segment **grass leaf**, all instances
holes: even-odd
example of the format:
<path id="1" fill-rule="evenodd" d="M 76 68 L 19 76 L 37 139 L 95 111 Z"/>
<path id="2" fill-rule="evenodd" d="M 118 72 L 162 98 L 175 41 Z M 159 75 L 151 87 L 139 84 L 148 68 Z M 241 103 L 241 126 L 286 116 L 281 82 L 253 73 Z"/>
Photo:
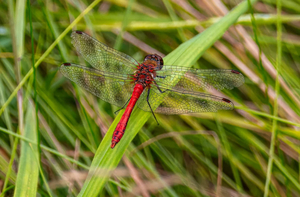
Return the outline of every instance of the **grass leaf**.
<path id="1" fill-rule="evenodd" d="M 14 196 L 19 197 L 23 197 L 36 196 L 38 181 L 39 170 L 38 151 L 37 145 L 25 141 L 21 141 L 21 154 L 18 171 L 15 191 Z M 25 118 L 25 122 L 24 137 L 28 138 L 35 142 L 37 141 L 36 130 L 36 126 L 35 111 L 33 106 L 30 102 L 28 105 L 27 113 Z"/>

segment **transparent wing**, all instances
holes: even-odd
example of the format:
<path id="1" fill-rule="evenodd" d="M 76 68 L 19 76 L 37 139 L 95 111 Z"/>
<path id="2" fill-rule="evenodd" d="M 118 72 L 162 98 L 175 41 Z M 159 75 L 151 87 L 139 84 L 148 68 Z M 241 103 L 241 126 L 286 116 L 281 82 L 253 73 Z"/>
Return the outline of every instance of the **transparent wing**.
<path id="1" fill-rule="evenodd" d="M 188 113 L 211 112 L 216 112 L 220 110 L 232 110 L 234 106 L 232 102 L 228 99 L 198 92 L 194 92 L 175 90 L 170 90 L 163 88 L 160 89 L 165 92 L 163 93 L 159 92 L 157 88 L 154 87 L 150 89 L 150 93 L 149 102 L 151 106 L 155 106 L 159 105 L 158 108 L 154 111 L 155 113 L 170 114 L 184 114 Z M 147 102 L 147 98 L 148 90 L 144 90 L 142 94 L 137 103 L 138 107 L 145 111 L 151 111 Z M 160 103 L 161 99 L 163 101 Z"/>
<path id="2" fill-rule="evenodd" d="M 122 107 L 128 100 L 131 96 L 132 90 L 133 92 L 134 83 L 131 83 L 131 80 L 128 79 L 128 75 L 122 75 L 114 73 L 105 73 L 101 71 L 91 68 L 89 68 L 74 64 L 70 63 L 65 63 L 61 65 L 60 70 L 63 75 L 71 80 L 76 83 L 83 88 L 89 91 L 101 99 L 107 102 L 117 106 Z"/>
<path id="3" fill-rule="evenodd" d="M 72 43 L 76 49 L 84 58 L 88 62 L 95 68 L 99 70 L 113 73 L 128 74 L 132 74 L 138 64 L 136 60 L 129 56 L 123 53 L 109 47 L 81 31 L 73 31 L 71 35 Z"/>
<path id="4" fill-rule="evenodd" d="M 208 89 L 212 87 L 216 88 L 217 90 L 228 89 L 232 89 L 240 86 L 244 83 L 244 79 L 243 75 L 239 72 L 234 70 L 216 69 L 195 69 L 176 66 L 163 66 L 162 70 L 156 71 L 156 76 L 155 80 L 159 87 L 163 87 L 167 89 L 174 89 L 183 91 L 183 90 L 200 92 Z M 179 81 L 173 88 L 171 84 L 175 81 Z"/>

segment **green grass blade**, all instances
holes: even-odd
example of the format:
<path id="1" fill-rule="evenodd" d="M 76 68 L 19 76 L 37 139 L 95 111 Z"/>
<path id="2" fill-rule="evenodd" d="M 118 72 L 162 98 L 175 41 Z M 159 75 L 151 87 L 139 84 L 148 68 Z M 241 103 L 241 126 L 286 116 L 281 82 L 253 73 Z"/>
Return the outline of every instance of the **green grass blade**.
<path id="1" fill-rule="evenodd" d="M 43 8 L 43 12 L 45 15 L 46 20 L 47 18 L 47 22 L 53 36 L 55 38 L 59 37 L 59 31 L 57 25 L 54 21 L 51 14 L 50 14 L 48 9 L 46 7 L 42 6 L 44 9 Z M 62 61 L 67 61 L 67 50 L 63 42 L 59 42 L 58 45 L 62 59 L 64 60 Z M 48 3 L 46 2 L 45 2 L 46 4 Z"/>
<path id="2" fill-rule="evenodd" d="M 281 41 L 282 37 L 281 10 L 281 0 L 277 0 L 277 13 L 278 17 L 277 24 L 277 55 L 276 68 L 277 72 L 276 77 L 274 107 L 273 116 L 277 116 L 278 114 L 278 101 L 280 86 L 279 77 L 281 69 L 282 51 L 282 46 Z M 269 188 L 272 172 L 273 162 L 275 155 L 274 151 L 275 149 L 276 141 L 278 132 L 277 125 L 277 121 L 275 118 L 273 121 L 272 128 L 272 132 L 271 143 L 270 147 L 268 164 L 266 181 L 265 184 L 264 197 L 267 197 L 269 193 Z"/>
<path id="3" fill-rule="evenodd" d="M 5 194 L 6 188 L 10 179 L 15 183 L 16 177 L 15 171 L 14 173 L 12 166 L 13 168 L 13 163 L 16 155 L 17 149 L 19 142 L 19 140 L 17 139 L 15 139 L 11 156 L 10 161 L 9 163 L 5 165 L 5 161 L 1 159 L 3 158 L 1 156 L 0 159 L 2 162 L 0 161 L 0 167 L 1 171 L 5 173 L 6 175 L 3 187 L 2 189 L 3 191 L 1 195 L 1 197 L 3 197 Z"/>
<path id="4" fill-rule="evenodd" d="M 176 20 L 172 21 L 166 20 L 162 20 L 161 18 L 149 20 L 142 20 L 140 15 L 140 17 L 134 17 L 126 27 L 126 31 L 146 31 L 155 30 L 190 29 L 194 28 L 198 26 L 208 27 L 218 22 L 223 18 L 221 17 L 212 17 L 207 20 L 202 21 L 193 19 L 183 20 Z M 265 25 L 277 24 L 276 23 L 278 16 L 273 14 L 259 14 L 257 13 L 252 15 L 246 14 L 239 17 L 235 24 L 240 24 L 244 26 L 253 26 L 253 18 L 257 27 Z M 121 29 L 123 24 L 115 19 L 112 23 L 111 20 L 106 20 L 101 18 L 102 22 L 103 23 L 99 23 L 99 17 L 98 13 L 94 15 L 94 19 L 91 21 L 94 29 L 98 31 L 112 31 L 116 29 Z M 282 23 L 289 23 L 296 22 L 300 21 L 300 15 L 283 15 L 281 19 L 282 19 Z M 85 29 L 90 27 L 86 24 L 80 23 L 76 26 L 80 29 Z M 104 18 L 109 17 L 106 15 L 99 15 Z M 109 15 L 110 18 L 114 17 L 113 15 Z M 186 40 L 185 38 L 181 38 L 182 36 L 179 38 Z"/>
<path id="5" fill-rule="evenodd" d="M 238 171 L 235 165 L 235 163 L 233 163 L 233 157 L 234 157 L 231 149 L 230 144 L 228 141 L 226 134 L 222 125 L 221 121 L 216 117 L 216 123 L 218 127 L 219 133 L 219 135 L 222 141 L 224 147 L 224 151 L 225 151 L 227 156 L 229 159 L 231 167 L 231 169 L 233 173 L 237 188 L 238 191 L 242 191 L 243 189 L 243 188 L 240 176 Z"/>
<path id="6" fill-rule="evenodd" d="M 132 9 L 132 5 L 134 4 L 135 0 L 129 0 L 128 5 L 126 11 L 124 15 L 124 20 L 123 18 L 122 26 L 118 35 L 116 39 L 115 46 L 113 47 L 117 50 L 119 50 L 121 46 L 122 42 L 122 37 L 127 26 L 130 21 L 129 20 L 129 16 L 131 15 Z"/>
<path id="7" fill-rule="evenodd" d="M 22 56 L 24 52 L 24 41 L 25 19 L 24 20 L 25 16 L 26 1 L 24 0 L 19 0 L 16 2 L 15 19 L 15 30 L 16 42 L 17 48 L 18 58 Z"/>
<path id="8" fill-rule="evenodd" d="M 129 121 L 125 134 L 117 146 L 113 149 L 110 148 L 111 137 L 116 126 L 122 115 L 121 112 L 116 118 L 109 129 L 98 149 L 94 157 L 89 173 L 88 177 L 83 186 L 79 196 L 97 196 L 104 186 L 108 179 L 111 171 L 117 166 L 127 147 L 145 123 L 151 116 L 151 113 L 147 113 L 140 110 L 135 110 Z M 182 65 L 189 67 L 199 59 L 203 53 L 217 41 L 231 25 L 235 23 L 239 16 L 248 10 L 248 4 L 246 0 L 240 4 L 217 23 L 216 23 L 202 33 L 182 44 L 176 49 L 164 58 L 165 64 L 170 65 Z M 255 2 L 255 0 L 251 0 L 251 4 Z"/>
<path id="9" fill-rule="evenodd" d="M 19 166 L 18 171 L 15 191 L 14 196 L 19 197 L 26 196 L 36 196 L 38 180 L 39 171 L 38 150 L 37 145 L 23 141 L 21 143 L 21 154 Z M 36 126 L 35 111 L 33 105 L 29 102 L 25 122 L 24 137 L 28 138 L 36 142 L 37 138 L 36 130 Z"/>

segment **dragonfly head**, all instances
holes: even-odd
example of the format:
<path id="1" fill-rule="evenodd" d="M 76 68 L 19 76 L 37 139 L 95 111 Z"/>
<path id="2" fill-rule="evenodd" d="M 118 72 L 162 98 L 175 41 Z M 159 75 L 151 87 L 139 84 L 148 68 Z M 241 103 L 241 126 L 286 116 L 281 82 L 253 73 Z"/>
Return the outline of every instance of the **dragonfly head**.
<path id="1" fill-rule="evenodd" d="M 163 66 L 163 61 L 162 57 L 156 54 L 148 54 L 150 55 L 146 55 L 144 59 L 144 62 L 142 63 L 146 64 L 150 64 L 154 65 L 155 70 L 161 70 L 161 69 Z"/>

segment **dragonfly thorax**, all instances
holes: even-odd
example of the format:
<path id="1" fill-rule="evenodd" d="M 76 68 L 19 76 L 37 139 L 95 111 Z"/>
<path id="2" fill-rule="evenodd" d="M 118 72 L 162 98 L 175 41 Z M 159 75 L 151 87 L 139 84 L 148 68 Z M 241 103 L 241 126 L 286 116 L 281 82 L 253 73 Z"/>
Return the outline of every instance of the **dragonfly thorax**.
<path id="1" fill-rule="evenodd" d="M 154 68 L 154 65 L 150 64 L 139 64 L 136 71 L 134 72 L 133 79 L 135 83 L 138 83 L 144 86 L 145 87 L 149 86 L 153 81 L 156 75 Z"/>

